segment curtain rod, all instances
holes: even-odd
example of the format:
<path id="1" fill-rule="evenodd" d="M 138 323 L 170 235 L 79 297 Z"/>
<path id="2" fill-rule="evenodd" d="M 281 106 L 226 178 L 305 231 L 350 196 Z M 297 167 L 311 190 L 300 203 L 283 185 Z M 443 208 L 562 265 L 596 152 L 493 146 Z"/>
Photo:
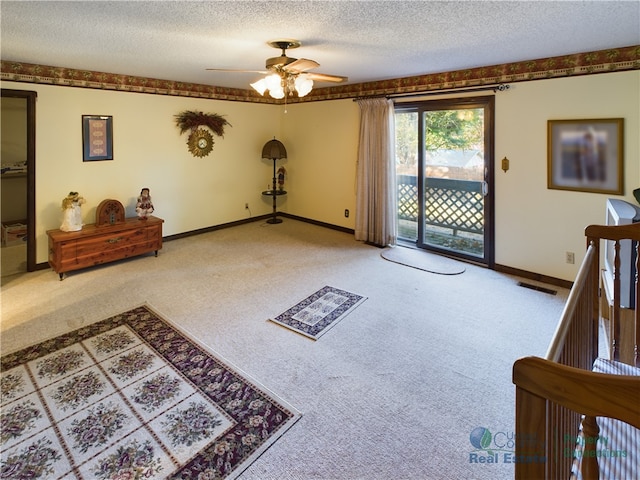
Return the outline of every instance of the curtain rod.
<path id="1" fill-rule="evenodd" d="M 389 97 L 385 94 L 380 94 L 378 95 L 370 95 L 360 96 L 352 99 L 355 102 L 359 100 L 371 99 L 378 98 L 387 98 Z"/>
<path id="2" fill-rule="evenodd" d="M 391 99 L 400 98 L 405 98 L 419 96 L 428 96 L 441 95 L 451 93 L 466 93 L 491 90 L 495 91 L 505 91 L 511 88 L 509 84 L 496 84 L 494 85 L 489 85 L 466 88 L 454 88 L 448 89 L 406 93 L 388 94 L 384 94 L 364 96 L 357 97 L 353 99 L 354 102 L 362 99 L 383 98 Z"/>
<path id="3" fill-rule="evenodd" d="M 403 98 L 419 96 L 426 96 L 441 95 L 451 93 L 465 93 L 492 90 L 495 92 L 500 91 L 505 91 L 510 88 L 510 84 L 497 84 L 495 85 L 491 85 L 467 88 L 455 88 L 443 90 L 419 92 L 404 93 L 392 94 L 386 95 L 386 98 L 392 99 L 399 98 Z"/>

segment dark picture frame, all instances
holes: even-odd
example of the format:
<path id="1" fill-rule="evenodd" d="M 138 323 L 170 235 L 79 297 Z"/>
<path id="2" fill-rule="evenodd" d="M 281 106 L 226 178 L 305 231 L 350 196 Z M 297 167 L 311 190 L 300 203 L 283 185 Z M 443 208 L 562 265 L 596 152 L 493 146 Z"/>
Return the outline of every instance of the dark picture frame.
<path id="1" fill-rule="evenodd" d="M 611 118 L 608 119 L 548 120 L 548 189 L 554 189 L 623 195 L 623 167 L 624 163 L 623 140 L 624 118 Z"/>
<path id="2" fill-rule="evenodd" d="M 105 115 L 82 115 L 82 122 L 83 156 L 83 162 L 92 161 L 113 160 L 113 117 Z"/>

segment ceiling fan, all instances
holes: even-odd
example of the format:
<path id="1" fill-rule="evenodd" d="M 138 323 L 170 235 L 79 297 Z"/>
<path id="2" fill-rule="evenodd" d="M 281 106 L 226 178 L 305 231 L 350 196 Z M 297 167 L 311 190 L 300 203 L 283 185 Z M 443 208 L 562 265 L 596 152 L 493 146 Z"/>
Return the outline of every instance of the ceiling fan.
<path id="1" fill-rule="evenodd" d="M 263 96 L 266 90 L 272 98 L 282 98 L 295 93 L 302 97 L 309 93 L 313 87 L 313 81 L 339 83 L 349 80 L 344 76 L 331 75 L 307 71 L 321 66 L 315 60 L 291 58 L 286 55 L 286 50 L 300 47 L 302 42 L 292 39 L 277 39 L 266 43 L 274 48 L 281 49 L 281 55 L 277 57 L 266 58 L 265 70 L 247 70 L 208 68 L 209 71 L 237 72 L 266 74 L 267 76 L 250 85 Z"/>

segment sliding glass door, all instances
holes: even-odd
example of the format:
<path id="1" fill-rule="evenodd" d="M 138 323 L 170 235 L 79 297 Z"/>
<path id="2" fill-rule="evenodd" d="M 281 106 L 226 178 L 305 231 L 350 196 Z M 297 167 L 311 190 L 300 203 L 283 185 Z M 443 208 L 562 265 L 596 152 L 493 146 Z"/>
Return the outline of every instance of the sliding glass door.
<path id="1" fill-rule="evenodd" d="M 494 257 L 493 226 L 493 96 L 396 104 L 396 169 L 398 185 L 398 220 L 400 241 L 412 243 L 419 247 L 469 259 L 493 267 Z"/>

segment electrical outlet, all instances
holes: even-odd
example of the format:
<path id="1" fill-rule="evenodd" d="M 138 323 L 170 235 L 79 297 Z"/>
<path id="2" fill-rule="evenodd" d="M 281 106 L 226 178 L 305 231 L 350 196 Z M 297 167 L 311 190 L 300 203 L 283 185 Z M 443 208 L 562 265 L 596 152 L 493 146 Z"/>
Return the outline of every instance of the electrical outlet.
<path id="1" fill-rule="evenodd" d="M 247 203 L 245 203 L 245 209 L 249 209 L 249 204 Z"/>
<path id="2" fill-rule="evenodd" d="M 569 264 L 574 264 L 575 262 L 575 256 L 574 252 L 566 252 L 566 263 Z"/>
<path id="3" fill-rule="evenodd" d="M 345 209 L 344 214 L 345 218 L 348 218 L 349 216 L 349 209 Z"/>

